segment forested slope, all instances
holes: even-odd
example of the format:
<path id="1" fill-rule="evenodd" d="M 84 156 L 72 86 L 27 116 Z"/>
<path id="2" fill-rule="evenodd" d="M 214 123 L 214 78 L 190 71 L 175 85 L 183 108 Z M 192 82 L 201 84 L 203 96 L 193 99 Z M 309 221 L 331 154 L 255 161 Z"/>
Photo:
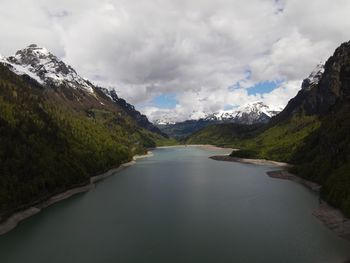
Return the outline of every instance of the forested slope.
<path id="1" fill-rule="evenodd" d="M 190 136 L 187 141 L 193 143 L 212 143 L 242 149 L 232 152 L 231 156 L 247 158 L 261 158 L 287 162 L 294 164 L 292 171 L 303 177 L 317 182 L 323 185 L 321 195 L 333 205 L 342 209 L 346 215 L 350 217 L 350 101 L 350 41 L 341 45 L 328 60 L 324 67 L 318 67 L 318 71 L 311 74 L 303 83 L 301 89 L 295 98 L 291 99 L 285 109 L 270 121 L 270 123 L 252 133 L 244 135 L 234 133 L 237 128 L 227 130 L 227 126 L 218 125 L 214 127 L 208 127 Z M 212 135 L 212 131 L 217 134 Z"/>
<path id="2" fill-rule="evenodd" d="M 158 141 L 167 140 L 162 135 L 153 133 L 138 126 L 136 121 L 110 99 L 97 91 L 92 95 L 99 98 L 100 102 L 96 103 L 93 98 L 78 90 L 70 89 L 64 86 L 51 88 L 45 87 L 26 75 L 20 76 L 15 74 L 6 67 L 0 64 L 0 221 L 13 212 L 52 195 L 70 188 L 88 183 L 89 177 L 105 171 L 131 159 L 134 154 L 146 152 L 146 147 L 154 147 Z"/>

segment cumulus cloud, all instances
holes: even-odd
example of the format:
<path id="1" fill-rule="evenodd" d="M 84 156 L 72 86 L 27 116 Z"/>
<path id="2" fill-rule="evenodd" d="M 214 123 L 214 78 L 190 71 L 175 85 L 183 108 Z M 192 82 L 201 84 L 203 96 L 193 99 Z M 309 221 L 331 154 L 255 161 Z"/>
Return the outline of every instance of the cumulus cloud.
<path id="1" fill-rule="evenodd" d="M 350 8 L 350 2 L 346 0 L 249 0 L 192 0 L 149 0 L 145 1 L 127 0 L 60 0 L 2 0 L 0 12 L 0 32 L 3 40 L 0 44 L 0 54 L 9 55 L 31 43 L 35 43 L 45 46 L 74 67 L 82 75 L 106 87 L 115 88 L 119 94 L 154 119 L 171 114 L 179 120 L 185 119 L 194 112 L 208 112 L 222 110 L 226 105 L 235 106 L 260 99 L 272 104 L 283 105 L 297 93 L 301 81 L 320 61 L 324 61 L 341 42 L 347 41 L 350 24 L 347 12 Z M 151 103 L 153 98 L 165 93 L 175 94 L 178 103 L 174 109 L 162 109 Z M 249 94 L 248 89 L 261 81 L 278 81 L 283 84 L 267 93 Z"/>

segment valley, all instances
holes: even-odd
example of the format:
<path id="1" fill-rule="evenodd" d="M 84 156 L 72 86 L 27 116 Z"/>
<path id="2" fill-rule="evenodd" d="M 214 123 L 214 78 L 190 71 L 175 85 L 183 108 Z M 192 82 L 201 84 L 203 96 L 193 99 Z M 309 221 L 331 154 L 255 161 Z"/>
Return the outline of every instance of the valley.
<path id="1" fill-rule="evenodd" d="M 156 127 L 148 121 L 147 117 L 135 110 L 133 106 L 117 96 L 115 92 L 98 87 L 80 77 L 75 71 L 46 50 L 35 45 L 30 46 L 17 52 L 15 57 L 3 58 L 0 64 L 0 159 L 1 163 L 0 182 L 0 221 L 4 221 L 13 213 L 42 202 L 61 192 L 88 184 L 90 177 L 116 167 L 131 160 L 133 155 L 146 153 L 147 149 L 171 140 Z"/>
<path id="2" fill-rule="evenodd" d="M 73 197 L 45 209 L 39 214 L 24 221 L 12 231 L 0 237 L 0 257 L 5 263 L 34 262 L 106 262 L 116 260 L 122 262 L 211 262 L 219 259 L 223 262 L 229 262 L 234 258 L 240 262 L 326 262 L 344 262 L 350 258 L 350 242 L 342 239 L 318 222 L 311 212 L 318 207 L 318 195 L 299 184 L 290 181 L 274 179 L 267 176 L 265 172 L 279 168 L 275 166 L 263 166 L 210 160 L 208 156 L 229 153 L 229 150 L 210 150 L 198 147 L 173 147 L 153 150 L 153 157 L 137 160 L 136 164 L 103 181 L 90 191 Z M 67 251 L 67 253 L 56 253 L 56 251 Z"/>
<path id="3" fill-rule="evenodd" d="M 259 101 L 230 112 L 210 114 L 203 118 L 174 123 L 159 122 L 155 125 L 112 90 L 101 88 L 82 78 L 70 67 L 46 50 L 35 45 L 31 45 L 25 49 L 18 51 L 14 57 L 2 58 L 1 75 L 2 139 L 2 172 L 0 185 L 3 189 L 0 204 L 2 222 L 13 213 L 41 202 L 60 192 L 87 184 L 90 177 L 127 162 L 136 154 L 141 154 L 154 147 L 182 144 L 207 144 L 240 149 L 231 153 L 231 157 L 266 159 L 293 164 L 290 171 L 322 185 L 321 196 L 332 205 L 339 208 L 349 217 L 348 159 L 349 151 L 347 129 L 349 120 L 347 76 L 344 72 L 350 64 L 350 43 L 343 43 L 324 66 L 320 65 L 304 80 L 300 91 L 281 112 L 275 107 L 270 107 Z M 44 176 L 43 170 L 48 171 L 49 177 Z M 66 179 L 60 177 L 64 170 Z M 9 192 L 10 186 L 17 192 Z"/>
<path id="4" fill-rule="evenodd" d="M 350 217 L 350 178 L 349 159 L 350 155 L 349 130 L 350 111 L 349 104 L 350 42 L 342 44 L 326 62 L 324 67 L 318 66 L 310 76 L 304 80 L 301 89 L 295 98 L 291 99 L 283 111 L 271 119 L 269 123 L 261 127 L 247 126 L 230 126 L 226 124 L 218 124 L 207 127 L 187 137 L 185 141 L 189 143 L 208 143 L 240 149 L 231 153 L 232 157 L 267 159 L 291 163 L 295 166 L 289 170 L 306 179 L 314 181 L 322 185 L 321 196 L 332 205 L 342 210 L 346 215 Z"/>
<path id="5" fill-rule="evenodd" d="M 249 0 L 190 1 L 168 0 L 127 1 L 119 0 L 44 0 L 0 0 L 0 187 L 0 263 L 287 263 L 350 263 L 350 0 Z"/>

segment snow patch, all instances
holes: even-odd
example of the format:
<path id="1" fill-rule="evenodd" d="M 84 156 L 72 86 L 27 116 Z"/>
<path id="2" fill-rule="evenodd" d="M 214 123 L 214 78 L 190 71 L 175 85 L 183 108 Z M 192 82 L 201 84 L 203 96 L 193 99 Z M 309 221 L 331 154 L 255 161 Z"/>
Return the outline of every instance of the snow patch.
<path id="1" fill-rule="evenodd" d="M 27 68 L 20 65 L 9 62 L 8 59 L 0 55 L 0 62 L 4 65 L 8 67 L 11 71 L 18 75 L 27 75 L 31 78 L 37 81 L 38 83 L 43 84 L 45 83 L 40 79 L 40 77 L 35 74 Z"/>
<path id="2" fill-rule="evenodd" d="M 260 101 L 255 102 L 246 104 L 234 110 L 223 110 L 213 113 L 208 114 L 200 111 L 196 111 L 189 115 L 188 120 L 201 120 L 221 122 L 232 122 L 245 124 L 249 124 L 267 122 L 271 118 L 276 115 L 284 109 L 281 107 L 271 105 L 269 106 Z M 164 116 L 163 118 L 155 121 L 155 123 L 159 125 L 174 124 L 177 122 L 172 118 L 168 116 Z"/>
<path id="3" fill-rule="evenodd" d="M 324 63 L 319 63 L 311 73 L 308 77 L 309 78 L 304 79 L 303 83 L 302 84 L 302 89 L 306 90 L 310 90 L 312 86 L 314 86 L 318 84 L 324 72 Z"/>
<path id="4" fill-rule="evenodd" d="M 7 58 L 1 57 L 0 60 L 6 65 L 15 73 L 19 75 L 25 74 L 36 80 L 41 84 L 45 84 L 52 83 L 56 85 L 63 85 L 65 84 L 74 89 L 82 89 L 90 93 L 94 93 L 93 85 L 89 82 L 77 74 L 73 68 L 66 64 L 48 51 L 46 48 L 39 47 L 36 45 L 31 45 L 26 48 L 16 52 L 15 56 Z"/>
<path id="5" fill-rule="evenodd" d="M 220 111 L 209 116 L 207 117 L 210 119 L 223 121 L 228 120 L 243 118 L 245 115 L 248 119 L 250 114 L 252 118 L 258 118 L 263 114 L 270 118 L 277 114 L 278 113 L 283 110 L 283 108 L 275 106 L 269 106 L 260 101 L 255 102 L 246 104 L 235 110 L 224 111 Z M 254 122 L 254 120 L 252 119 L 252 122 Z"/>

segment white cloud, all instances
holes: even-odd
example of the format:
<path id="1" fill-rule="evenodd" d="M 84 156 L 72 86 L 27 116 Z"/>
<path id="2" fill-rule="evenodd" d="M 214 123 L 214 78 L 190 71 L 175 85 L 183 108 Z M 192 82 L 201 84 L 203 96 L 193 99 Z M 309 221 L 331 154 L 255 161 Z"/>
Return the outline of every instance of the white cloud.
<path id="1" fill-rule="evenodd" d="M 326 59 L 341 42 L 347 41 L 350 24 L 348 17 L 350 2 L 346 0 L 278 0 L 216 0 L 195 0 L 191 1 L 181 0 L 78 0 L 74 1 L 66 0 L 59 1 L 49 0 L 2 0 L 0 12 L 0 33 L 3 40 L 0 44 L 0 54 L 9 55 L 29 44 L 34 43 L 45 46 L 61 57 L 83 75 L 107 87 L 115 87 L 119 94 L 140 107 L 153 119 L 168 113 L 163 109 L 159 109 L 150 104 L 151 98 L 163 93 L 175 93 L 179 102 L 176 108 L 168 111 L 180 119 L 184 119 L 194 111 L 218 111 L 226 105 L 241 105 L 249 101 L 262 99 L 269 103 L 283 105 L 298 92 L 300 81 L 305 78 L 317 63 Z M 279 88 L 267 94 L 248 95 L 246 88 L 263 81 L 273 81 L 278 79 L 285 81 Z M 240 81 L 240 88 L 232 90 L 227 88 Z M 251 72 L 250 78 L 246 79 L 247 71 Z"/>
<path id="2" fill-rule="evenodd" d="M 300 89 L 301 85 L 301 81 L 297 80 L 293 80 L 295 81 L 288 81 L 279 86 L 280 87 L 276 89 L 269 93 L 261 95 L 261 100 L 265 102 L 268 105 L 274 105 L 280 107 L 284 107 L 292 97 L 294 97 Z"/>
<path id="3" fill-rule="evenodd" d="M 258 81 L 265 80 L 282 79 L 293 80 L 305 77 L 320 61 L 324 61 L 331 53 L 326 51 L 329 50 L 326 43 L 320 42 L 313 43 L 311 40 L 304 37 L 298 31 L 294 31 L 289 35 L 274 43 L 271 47 L 269 53 L 253 61 L 250 66 L 252 73 L 252 78 Z"/>

